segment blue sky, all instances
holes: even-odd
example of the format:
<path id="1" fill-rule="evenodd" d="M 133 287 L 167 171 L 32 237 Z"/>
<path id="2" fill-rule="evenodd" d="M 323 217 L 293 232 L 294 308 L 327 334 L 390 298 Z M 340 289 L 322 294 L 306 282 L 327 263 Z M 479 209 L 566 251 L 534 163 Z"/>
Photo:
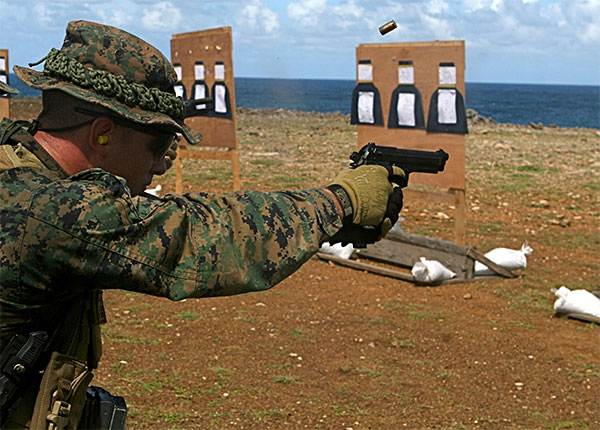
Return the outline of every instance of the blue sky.
<path id="1" fill-rule="evenodd" d="M 9 49 L 11 65 L 26 65 L 45 56 L 51 47 L 61 47 L 67 23 L 71 20 L 84 19 L 114 25 L 130 32 L 153 44 L 170 58 L 170 39 L 172 34 L 225 26 L 232 26 L 234 50 L 233 54 L 235 76 L 243 77 L 355 79 L 355 47 L 362 43 L 386 43 L 443 40 L 466 40 L 466 82 L 477 82 L 575 84 L 600 84 L 600 0 L 427 0 L 423 1 L 359 0 L 206 0 L 186 1 L 136 0 L 0 0 L 1 21 L 0 48 Z M 384 36 L 379 35 L 378 27 L 391 19 L 396 21 L 398 28 Z"/>

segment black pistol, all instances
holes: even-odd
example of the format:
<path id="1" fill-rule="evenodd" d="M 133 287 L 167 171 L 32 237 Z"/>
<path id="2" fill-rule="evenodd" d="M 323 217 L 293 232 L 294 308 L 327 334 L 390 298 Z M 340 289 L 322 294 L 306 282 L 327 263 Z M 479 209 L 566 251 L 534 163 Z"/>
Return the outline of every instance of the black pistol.
<path id="1" fill-rule="evenodd" d="M 396 184 L 401 188 L 405 188 L 408 184 L 409 175 L 416 172 L 425 173 L 435 173 L 442 172 L 449 157 L 447 153 L 441 149 L 437 151 L 431 151 L 400 149 L 395 147 L 379 146 L 374 143 L 368 143 L 357 152 L 353 152 L 350 157 L 352 161 L 350 168 L 356 168 L 362 165 L 383 165 L 390 173 L 390 181 Z M 341 242 L 342 246 L 351 242 L 355 248 L 364 248 L 367 244 L 375 242 L 380 234 L 379 226 L 370 226 L 348 225 L 330 239 L 330 243 Z M 392 175 L 392 166 L 400 167 L 405 172 L 405 176 Z"/>
<path id="2" fill-rule="evenodd" d="M 371 142 L 364 146 L 357 152 L 353 152 L 349 159 L 353 160 L 349 167 L 354 168 L 363 165 L 371 165 L 375 164 L 384 166 L 390 170 L 392 165 L 399 167 L 405 172 L 406 177 L 392 177 L 391 180 L 402 188 L 407 187 L 409 174 L 417 172 L 422 173 L 429 173 L 433 174 L 442 172 L 449 157 L 447 153 L 441 149 L 435 151 L 411 150 L 385 146 L 379 146 Z"/>
<path id="3" fill-rule="evenodd" d="M 28 382 L 35 376 L 40 366 L 38 362 L 47 345 L 49 338 L 46 332 L 42 331 L 36 331 L 30 333 L 28 337 L 18 334 L 14 336 L 4 348 L 1 353 L 0 358 L 0 426 L 4 426 L 9 419 L 12 413 L 20 402 L 24 391 L 27 387 Z"/>
<path id="4" fill-rule="evenodd" d="M 186 112 L 185 117 L 188 117 L 200 115 L 205 115 L 209 112 L 212 107 L 213 101 L 213 97 L 206 97 L 199 99 L 193 99 L 185 101 L 185 108 Z M 201 109 L 196 107 L 200 105 L 205 105 Z"/>

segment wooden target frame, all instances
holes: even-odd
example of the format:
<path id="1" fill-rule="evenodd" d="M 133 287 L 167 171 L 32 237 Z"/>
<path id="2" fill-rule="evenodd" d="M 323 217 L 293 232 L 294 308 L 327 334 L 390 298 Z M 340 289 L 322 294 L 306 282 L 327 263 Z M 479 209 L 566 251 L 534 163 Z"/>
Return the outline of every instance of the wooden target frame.
<path id="1" fill-rule="evenodd" d="M 0 78 L 3 82 L 8 84 L 8 78 L 10 69 L 9 66 L 8 49 L 0 49 Z M 4 95 L 0 95 L 0 120 L 5 117 L 10 117 L 10 95 L 6 94 Z"/>
<path id="2" fill-rule="evenodd" d="M 183 158 L 225 160 L 232 162 L 234 192 L 241 188 L 239 168 L 239 158 L 236 119 L 231 26 L 171 35 L 171 60 L 178 74 L 178 86 L 185 89 L 186 99 L 194 98 L 195 87 L 202 80 L 208 90 L 206 96 L 215 97 L 210 90 L 219 87 L 219 101 L 215 100 L 213 111 L 206 115 L 188 117 L 185 121 L 188 126 L 201 132 L 203 136 L 202 142 L 197 145 L 182 144 L 178 150 L 178 156 L 175 161 L 176 183 L 176 193 L 183 193 Z M 226 107 L 223 101 L 223 94 L 227 100 Z"/>
<path id="3" fill-rule="evenodd" d="M 388 124 L 392 94 L 399 85 L 400 68 L 402 64 L 411 64 L 414 70 L 414 85 L 420 92 L 425 121 L 428 121 L 428 114 L 432 97 L 441 86 L 441 69 L 443 64 L 452 64 L 455 69 L 455 89 L 463 98 L 465 93 L 464 71 L 465 67 L 465 41 L 436 41 L 432 42 L 397 43 L 385 44 L 361 44 L 356 49 L 358 85 L 361 81 L 361 64 L 370 64 L 372 68 L 372 83 L 378 91 L 383 119 L 383 125 L 375 125 L 358 123 L 358 148 L 372 141 L 379 145 L 410 149 L 435 151 L 441 148 L 449 154 L 449 159 L 443 172 L 438 174 L 411 174 L 409 184 L 421 184 L 446 188 L 446 192 L 425 192 L 407 188 L 405 194 L 414 197 L 423 197 L 430 201 L 452 204 L 456 206 L 455 227 L 455 241 L 460 244 L 465 244 L 466 205 L 465 200 L 465 135 L 448 132 L 433 132 L 416 128 L 390 128 Z"/>

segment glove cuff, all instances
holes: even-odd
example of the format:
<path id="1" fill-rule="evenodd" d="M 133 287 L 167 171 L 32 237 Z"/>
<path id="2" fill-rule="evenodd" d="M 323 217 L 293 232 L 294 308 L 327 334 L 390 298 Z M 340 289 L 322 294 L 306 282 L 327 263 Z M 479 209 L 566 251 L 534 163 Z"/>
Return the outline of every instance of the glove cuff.
<path id="1" fill-rule="evenodd" d="M 351 223 L 353 214 L 353 208 L 351 200 L 349 195 L 341 185 L 333 184 L 326 187 L 328 188 L 335 196 L 339 202 L 342 207 L 343 211 L 343 224 Z"/>

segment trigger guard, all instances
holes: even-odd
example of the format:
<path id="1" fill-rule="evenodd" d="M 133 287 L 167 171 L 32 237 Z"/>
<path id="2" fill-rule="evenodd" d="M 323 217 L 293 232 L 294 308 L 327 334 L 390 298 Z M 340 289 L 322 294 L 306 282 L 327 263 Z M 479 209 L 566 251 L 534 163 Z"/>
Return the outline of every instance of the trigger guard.
<path id="1" fill-rule="evenodd" d="M 408 178 L 404 176 L 400 175 L 395 175 L 391 174 L 389 178 L 390 182 L 391 182 L 401 187 L 401 188 L 405 188 L 407 186 L 408 182 Z"/>

